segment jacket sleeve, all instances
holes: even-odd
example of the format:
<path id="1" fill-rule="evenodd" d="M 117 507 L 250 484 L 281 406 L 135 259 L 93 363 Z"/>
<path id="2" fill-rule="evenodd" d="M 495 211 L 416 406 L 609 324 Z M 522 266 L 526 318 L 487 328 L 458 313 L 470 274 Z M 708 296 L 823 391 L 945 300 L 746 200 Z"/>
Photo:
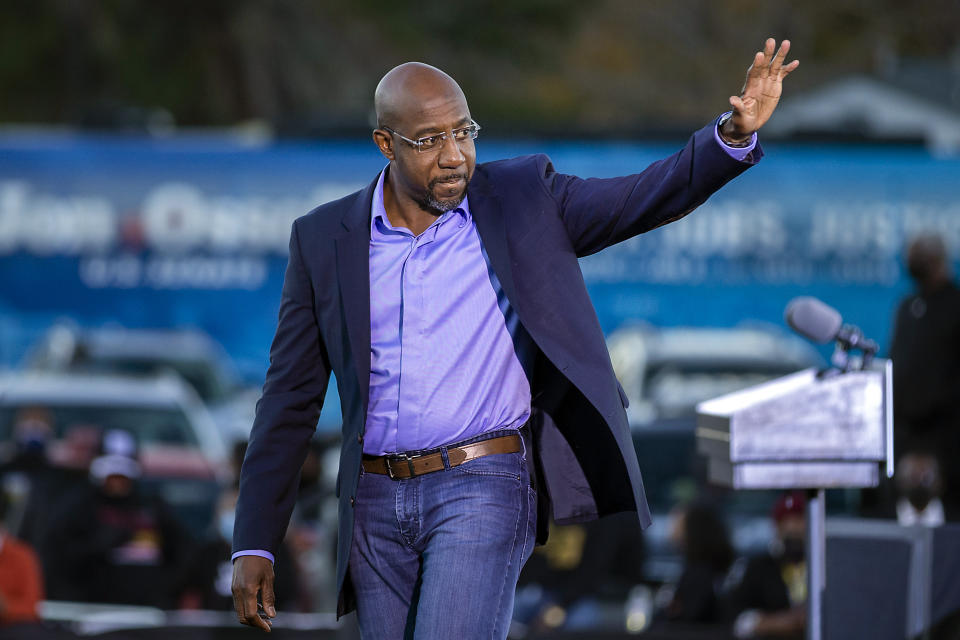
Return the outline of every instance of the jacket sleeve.
<path id="1" fill-rule="evenodd" d="M 684 217 L 725 184 L 757 162 L 763 155 L 759 143 L 743 161 L 734 160 L 714 138 L 715 122 L 694 133 L 683 149 L 665 159 L 652 163 L 642 173 L 614 178 L 581 178 L 555 172 L 547 157 L 542 157 L 541 179 L 546 190 L 556 202 L 568 234 L 578 257 L 589 255 L 631 237 Z"/>
<path id="2" fill-rule="evenodd" d="M 308 441 L 314 433 L 331 372 L 331 366 L 321 336 L 315 312 L 313 289 L 303 261 L 297 221 L 292 228 L 288 262 L 282 291 L 277 330 L 270 351 L 270 362 L 245 457 L 242 465 L 234 531 L 233 550 L 264 549 L 275 555 L 284 536 L 295 501 L 301 468 L 306 455 Z"/>

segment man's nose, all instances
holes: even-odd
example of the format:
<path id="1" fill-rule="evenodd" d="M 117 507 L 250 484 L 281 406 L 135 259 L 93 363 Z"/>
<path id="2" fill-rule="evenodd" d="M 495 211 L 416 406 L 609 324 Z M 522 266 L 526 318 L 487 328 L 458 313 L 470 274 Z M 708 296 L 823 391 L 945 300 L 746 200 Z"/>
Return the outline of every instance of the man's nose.
<path id="1" fill-rule="evenodd" d="M 441 167 L 448 168 L 454 168 L 459 166 L 465 162 L 465 157 L 461 149 L 459 144 L 452 135 L 447 135 L 441 146 L 438 162 Z"/>

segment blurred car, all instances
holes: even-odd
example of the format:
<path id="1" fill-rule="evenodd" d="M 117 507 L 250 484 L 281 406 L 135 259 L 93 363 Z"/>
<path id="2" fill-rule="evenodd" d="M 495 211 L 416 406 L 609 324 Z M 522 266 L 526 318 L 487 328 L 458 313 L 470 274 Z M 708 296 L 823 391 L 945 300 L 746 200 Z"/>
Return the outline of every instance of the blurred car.
<path id="1" fill-rule="evenodd" d="M 682 570 L 682 557 L 669 540 L 673 508 L 697 496 L 707 495 L 725 517 L 736 552 L 748 555 L 766 548 L 774 534 L 768 511 L 778 493 L 771 491 L 733 491 L 706 485 L 706 461 L 695 452 L 696 403 L 811 367 L 822 367 L 825 361 L 811 344 L 775 326 L 751 325 L 728 328 L 660 328 L 644 325 L 621 329 L 609 335 L 608 344 L 613 366 L 630 403 L 627 411 L 654 522 L 644 535 L 647 557 L 643 577 L 652 583 L 675 583 Z"/>
<path id="2" fill-rule="evenodd" d="M 134 376 L 151 376 L 172 372 L 184 379 L 206 405 L 221 434 L 228 440 L 244 440 L 248 437 L 259 389 L 241 384 L 234 373 L 230 359 L 220 345 L 204 332 L 190 329 L 130 329 L 114 327 L 81 329 L 67 324 L 61 324 L 53 327 L 27 356 L 25 366 L 32 370 L 120 374 Z"/>
<path id="3" fill-rule="evenodd" d="M 698 402 L 807 368 L 823 366 L 824 360 L 810 344 L 776 327 L 758 325 L 729 328 L 661 328 L 637 324 L 611 333 L 607 343 L 614 369 L 627 398 L 627 414 L 654 523 L 641 534 L 624 530 L 642 546 L 641 567 L 626 598 L 615 596 L 598 597 L 596 588 L 568 606 L 569 617 L 584 625 L 587 612 L 591 631 L 643 631 L 655 616 L 655 607 L 665 605 L 683 570 L 684 557 L 671 538 L 677 508 L 699 498 L 711 502 L 724 517 L 735 552 L 744 556 L 766 549 L 774 535 L 770 513 L 777 491 L 733 491 L 706 484 L 706 461 L 696 453 L 696 406 Z M 571 540 L 587 545 L 587 529 L 582 525 L 568 525 L 569 534 L 551 535 L 545 552 L 576 562 L 587 557 Z M 565 576 L 560 569 L 544 571 L 540 562 L 539 584 L 561 584 Z M 523 594 L 529 609 L 544 605 L 543 594 L 532 590 Z M 629 553 L 617 550 L 619 562 L 630 565 Z M 614 544 L 609 534 L 604 532 L 602 545 Z"/>
<path id="4" fill-rule="evenodd" d="M 727 328 L 699 328 L 689 327 L 663 328 L 642 325 L 621 329 L 611 334 L 607 342 L 614 368 L 629 400 L 628 417 L 634 430 L 678 419 L 686 422 L 695 415 L 695 405 L 701 401 L 761 383 L 805 368 L 823 366 L 824 360 L 811 344 L 794 335 L 775 327 L 762 325 Z"/>
<path id="5" fill-rule="evenodd" d="M 0 460 L 11 454 L 14 426 L 23 413 L 42 414 L 51 426 L 53 439 L 47 453 L 53 465 L 83 470 L 96 452 L 100 433 L 108 429 L 119 428 L 132 431 L 138 442 L 144 490 L 161 494 L 196 535 L 209 525 L 221 484 L 228 479 L 227 451 L 221 436 L 195 391 L 178 377 L 170 375 L 142 378 L 95 374 L 40 372 L 0 373 Z"/>

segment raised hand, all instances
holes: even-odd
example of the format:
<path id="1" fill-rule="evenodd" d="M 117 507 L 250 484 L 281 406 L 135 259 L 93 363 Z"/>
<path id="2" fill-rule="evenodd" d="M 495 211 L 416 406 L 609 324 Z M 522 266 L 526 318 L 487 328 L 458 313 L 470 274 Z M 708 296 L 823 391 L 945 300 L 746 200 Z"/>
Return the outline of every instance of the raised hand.
<path id="1" fill-rule="evenodd" d="M 765 43 L 764 50 L 756 53 L 752 65 L 748 68 L 744 85 L 739 96 L 731 96 L 729 101 L 733 109 L 733 115 L 724 124 L 719 133 L 729 142 L 738 143 L 747 139 L 767 121 L 777 106 L 781 95 L 783 79 L 799 66 L 799 61 L 795 60 L 786 65 L 783 64 L 790 47 L 790 40 L 784 40 L 774 56 L 776 41 L 772 38 L 768 38 Z"/>

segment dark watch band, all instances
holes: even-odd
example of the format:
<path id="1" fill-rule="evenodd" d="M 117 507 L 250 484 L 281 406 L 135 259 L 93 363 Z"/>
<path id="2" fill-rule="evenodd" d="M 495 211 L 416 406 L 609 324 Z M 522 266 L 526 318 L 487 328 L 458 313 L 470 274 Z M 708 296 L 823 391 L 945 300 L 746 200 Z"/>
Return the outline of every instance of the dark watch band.
<path id="1" fill-rule="evenodd" d="M 728 146 L 734 148 L 744 148 L 749 146 L 752 139 L 752 135 L 742 142 L 738 143 L 728 142 L 724 137 L 722 133 L 722 127 L 732 116 L 731 112 L 723 115 L 717 124 L 718 132 L 722 141 Z"/>

